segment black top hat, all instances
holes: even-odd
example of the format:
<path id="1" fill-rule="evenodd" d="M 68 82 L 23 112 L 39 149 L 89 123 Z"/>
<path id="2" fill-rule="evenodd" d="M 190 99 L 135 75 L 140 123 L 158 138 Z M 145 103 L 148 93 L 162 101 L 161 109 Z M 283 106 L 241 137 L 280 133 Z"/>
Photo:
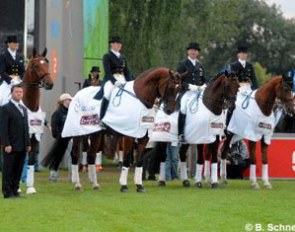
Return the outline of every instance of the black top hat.
<path id="1" fill-rule="evenodd" d="M 9 35 L 11 36 L 7 36 L 7 38 L 5 42 L 5 43 L 9 43 L 13 42 L 14 43 L 18 43 L 17 36 L 13 35 Z"/>
<path id="2" fill-rule="evenodd" d="M 246 45 L 241 45 L 237 47 L 237 53 L 242 53 L 240 52 L 244 53 L 248 53 L 248 49 Z"/>
<path id="3" fill-rule="evenodd" d="M 91 72 L 100 72 L 100 68 L 97 66 L 93 66 L 90 71 Z"/>
<path id="4" fill-rule="evenodd" d="M 122 43 L 121 38 L 118 36 L 114 36 L 110 38 L 112 39 L 109 40 L 109 43 Z"/>
<path id="5" fill-rule="evenodd" d="M 193 42 L 189 43 L 189 44 L 186 49 L 189 50 L 190 49 L 194 49 L 200 51 L 201 51 L 201 50 L 198 43 L 194 42 Z"/>

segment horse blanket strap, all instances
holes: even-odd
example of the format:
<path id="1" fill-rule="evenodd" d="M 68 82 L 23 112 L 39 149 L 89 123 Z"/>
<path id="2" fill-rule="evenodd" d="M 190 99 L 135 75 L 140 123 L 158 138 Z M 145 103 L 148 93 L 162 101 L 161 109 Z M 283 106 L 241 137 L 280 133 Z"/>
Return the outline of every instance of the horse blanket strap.
<path id="1" fill-rule="evenodd" d="M 198 107 L 199 103 L 198 105 L 199 100 L 202 95 L 201 95 L 203 92 L 203 90 L 196 90 L 198 91 L 193 91 L 195 95 L 191 101 L 189 103 L 188 107 L 189 111 L 193 114 L 197 112 L 198 111 Z"/>
<path id="2" fill-rule="evenodd" d="M 249 106 L 249 101 L 250 103 L 251 96 L 253 92 L 252 90 L 251 92 L 247 94 L 243 94 L 241 95 L 246 96 L 243 102 L 242 103 L 242 108 L 245 109 Z"/>
<path id="3" fill-rule="evenodd" d="M 118 87 L 119 89 L 116 94 L 112 101 L 112 103 L 115 107 L 120 105 L 123 92 L 125 92 L 137 99 L 138 99 L 136 95 L 134 94 L 136 93 L 133 93 L 125 89 L 125 86 L 127 82 L 125 83 L 122 85 L 121 85 Z"/>
<path id="4" fill-rule="evenodd" d="M 239 93 L 236 103 L 236 107 L 231 118 L 227 130 L 235 134 L 231 142 L 233 143 L 240 139 L 244 138 L 253 141 L 260 141 L 263 136 L 266 144 L 270 144 L 272 135 L 274 130 L 275 122 L 275 118 L 273 113 L 269 116 L 265 116 L 260 109 L 256 101 L 256 100 L 249 101 L 248 99 L 252 98 L 255 94 L 256 90 L 247 97 L 248 104 L 247 107 L 242 106 L 245 101 L 245 96 Z"/>

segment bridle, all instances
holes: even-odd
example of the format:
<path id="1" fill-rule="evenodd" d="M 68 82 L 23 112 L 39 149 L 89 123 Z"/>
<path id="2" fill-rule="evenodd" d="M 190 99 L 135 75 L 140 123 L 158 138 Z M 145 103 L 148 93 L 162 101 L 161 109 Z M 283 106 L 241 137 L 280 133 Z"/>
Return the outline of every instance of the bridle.
<path id="1" fill-rule="evenodd" d="M 172 98 L 166 95 L 170 94 L 167 92 L 171 90 L 172 89 L 168 88 L 168 87 L 170 83 L 170 81 L 175 82 L 177 81 L 173 80 L 171 76 L 168 76 L 167 79 L 167 83 L 165 87 L 164 93 L 162 96 L 158 89 L 158 97 L 160 98 L 159 105 L 161 105 L 161 103 L 166 102 L 172 102 L 176 103 L 177 102 L 176 98 Z M 175 87 L 177 84 L 178 83 L 175 83 Z M 165 81 L 166 83 L 166 80 Z"/>
<path id="2" fill-rule="evenodd" d="M 32 64 L 34 62 L 32 61 L 39 60 L 41 64 L 42 62 L 42 61 L 48 64 L 49 62 L 46 58 L 42 57 L 37 57 L 32 59 L 31 59 L 29 67 L 30 67 L 30 70 L 32 77 L 36 77 L 33 82 L 31 82 L 29 83 L 24 81 L 23 84 L 29 87 L 35 87 L 40 88 L 44 87 L 44 83 L 43 81 L 46 76 L 50 75 L 49 71 L 41 75 L 40 76 L 38 72 L 39 66 Z"/>

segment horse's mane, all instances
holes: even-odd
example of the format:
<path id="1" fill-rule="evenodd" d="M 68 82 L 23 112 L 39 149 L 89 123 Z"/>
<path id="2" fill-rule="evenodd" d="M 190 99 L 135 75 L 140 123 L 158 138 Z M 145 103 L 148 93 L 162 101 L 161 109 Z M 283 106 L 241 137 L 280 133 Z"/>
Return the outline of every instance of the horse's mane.
<path id="1" fill-rule="evenodd" d="M 224 72 L 219 72 L 221 73 L 218 73 L 214 76 L 216 77 L 211 78 L 208 83 L 208 85 L 211 85 L 214 81 L 215 83 L 215 79 L 216 80 L 221 76 L 225 74 Z"/>
<path id="2" fill-rule="evenodd" d="M 266 80 L 263 84 L 263 85 L 273 81 L 273 80 L 278 78 L 282 78 L 282 76 L 278 75 L 274 76 L 273 76 Z"/>
<path id="3" fill-rule="evenodd" d="M 151 68 L 138 75 L 136 79 L 139 79 L 144 77 L 148 75 L 151 75 L 154 71 L 159 70 L 167 70 L 167 68 L 163 67 L 154 67 L 156 68 Z"/>

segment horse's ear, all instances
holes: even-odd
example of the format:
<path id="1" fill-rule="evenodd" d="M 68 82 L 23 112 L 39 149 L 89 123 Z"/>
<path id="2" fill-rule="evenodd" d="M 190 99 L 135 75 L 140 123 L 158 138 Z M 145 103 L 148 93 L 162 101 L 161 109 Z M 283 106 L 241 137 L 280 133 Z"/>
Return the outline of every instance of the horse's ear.
<path id="1" fill-rule="evenodd" d="M 33 49 L 33 57 L 36 57 L 37 53 L 37 51 L 35 47 Z"/>
<path id="2" fill-rule="evenodd" d="M 187 77 L 189 73 L 187 70 L 186 72 L 185 72 L 181 74 L 180 73 L 181 78 Z"/>
<path id="3" fill-rule="evenodd" d="M 42 54 L 42 57 L 46 57 L 47 52 L 47 48 L 45 48 Z"/>

